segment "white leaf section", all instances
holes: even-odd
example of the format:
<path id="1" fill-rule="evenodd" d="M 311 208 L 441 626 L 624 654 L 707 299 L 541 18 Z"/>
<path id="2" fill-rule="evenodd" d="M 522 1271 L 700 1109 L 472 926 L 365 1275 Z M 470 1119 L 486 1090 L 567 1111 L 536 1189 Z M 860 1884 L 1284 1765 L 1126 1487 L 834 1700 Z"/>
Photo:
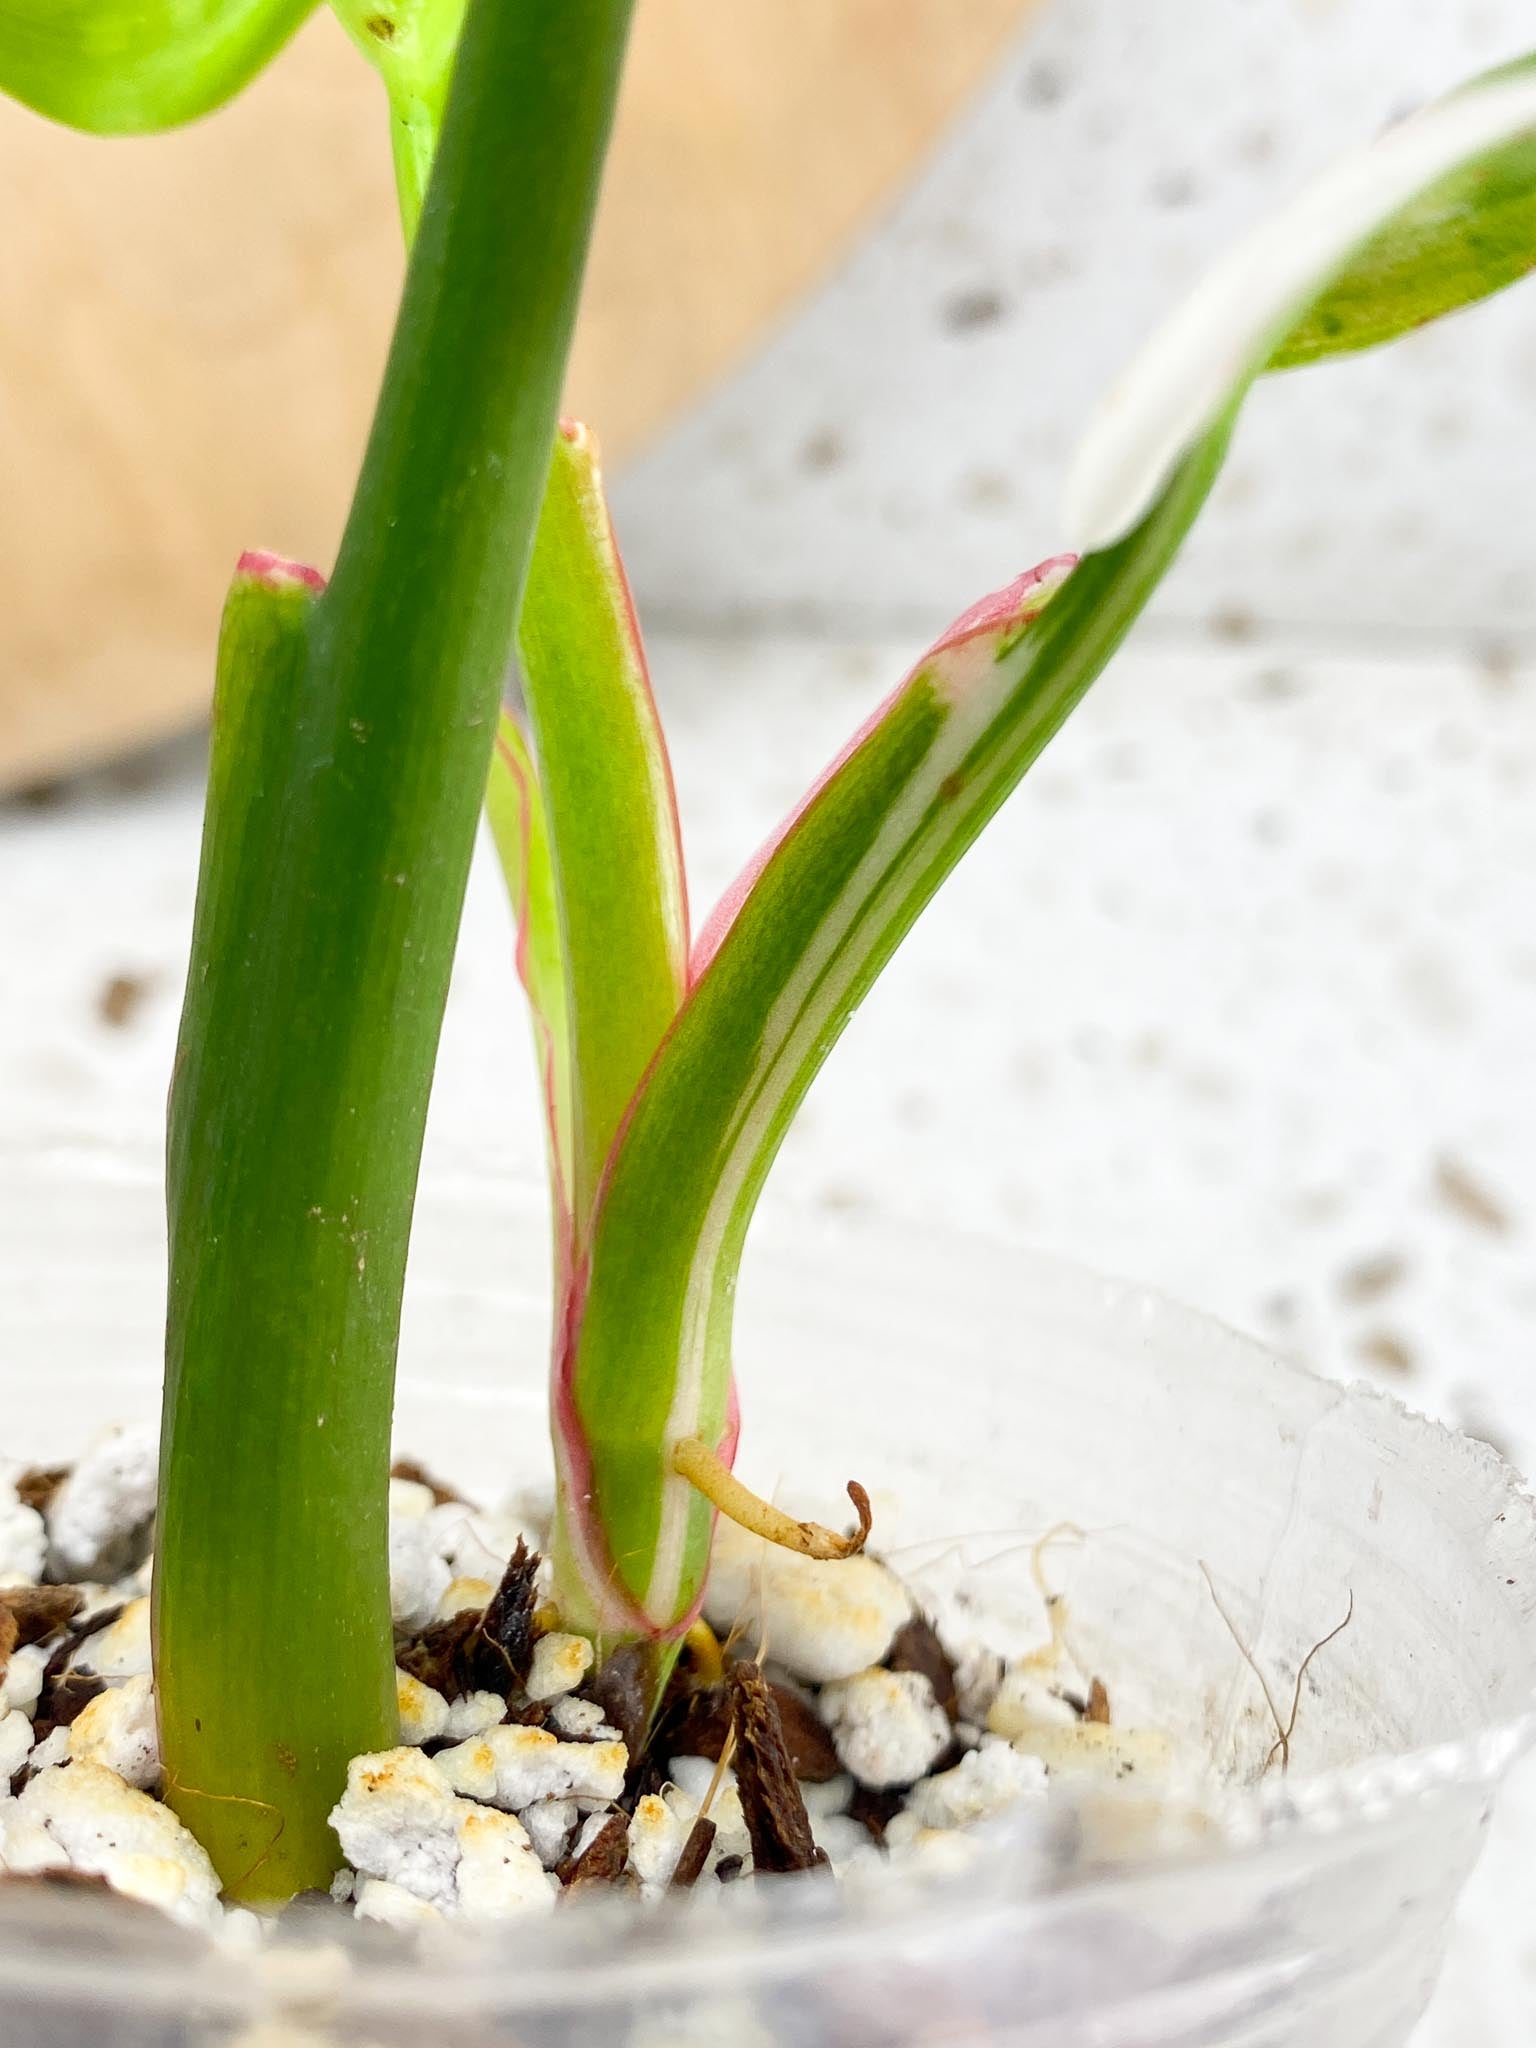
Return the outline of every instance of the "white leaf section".
<path id="1" fill-rule="evenodd" d="M 1151 507 L 1174 467 L 1360 246 L 1394 214 L 1451 171 L 1505 142 L 1536 130 L 1536 75 L 1494 83 L 1435 103 L 1339 161 L 1222 260 L 1153 336 L 1095 413 L 1069 471 L 1065 511 L 1070 546 L 1084 553 L 1109 547 L 1133 529 Z"/>

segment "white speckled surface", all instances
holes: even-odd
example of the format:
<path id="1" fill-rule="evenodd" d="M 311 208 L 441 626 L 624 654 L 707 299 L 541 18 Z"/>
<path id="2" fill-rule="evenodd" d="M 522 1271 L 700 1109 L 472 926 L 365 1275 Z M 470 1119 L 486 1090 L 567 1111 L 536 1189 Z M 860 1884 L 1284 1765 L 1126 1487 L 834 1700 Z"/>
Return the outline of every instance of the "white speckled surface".
<path id="1" fill-rule="evenodd" d="M 856 617 L 878 626 L 899 612 L 936 627 L 963 601 L 1058 547 L 1064 463 L 1091 405 L 1146 331 L 1212 258 L 1333 154 L 1423 98 L 1533 42 L 1530 7 L 1514 0 L 1051 0 L 1039 25 L 875 237 L 754 364 L 724 387 L 626 479 L 620 497 L 641 597 L 683 616 Z M 1453 631 L 1486 640 L 1536 629 L 1527 540 L 1536 412 L 1536 316 L 1520 293 L 1379 355 L 1271 381 L 1253 401 L 1215 510 L 1162 599 L 1163 616 L 1193 621 L 1232 611 L 1296 627 L 1416 640 Z"/>
<path id="2" fill-rule="evenodd" d="M 1159 647 L 1125 656 L 910 937 L 820 1079 L 778 1166 L 779 1190 L 810 1204 L 880 1207 L 1026 1238 L 1198 1302 L 1329 1371 L 1368 1370 L 1536 1465 L 1531 1218 L 1536 1209 L 1536 936 L 1529 915 L 1536 861 L 1536 665 L 1493 680 L 1475 665 Z M 157 1144 L 191 898 L 199 792 L 191 759 L 139 794 L 95 788 L 53 810 L 0 812 L 0 956 L 10 962 L 0 1030 L 7 1141 Z M 654 652 L 675 746 L 695 891 L 700 911 L 904 662 L 897 644 L 665 641 Z M 428 1146 L 437 1162 L 539 1170 L 540 1144 L 499 883 L 482 863 L 471 898 Z M 98 986 L 117 970 L 151 977 L 141 1010 L 115 1030 L 96 1016 Z"/>

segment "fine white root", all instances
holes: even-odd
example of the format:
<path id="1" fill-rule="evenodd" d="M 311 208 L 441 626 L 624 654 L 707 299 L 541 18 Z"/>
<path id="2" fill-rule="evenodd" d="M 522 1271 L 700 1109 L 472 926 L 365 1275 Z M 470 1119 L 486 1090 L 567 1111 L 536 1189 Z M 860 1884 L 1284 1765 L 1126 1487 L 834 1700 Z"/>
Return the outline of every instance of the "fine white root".
<path id="1" fill-rule="evenodd" d="M 1313 1660 L 1351 1624 L 1354 1610 L 1353 1591 L 1349 1591 L 1345 1615 L 1336 1626 L 1311 1646 L 1297 1667 L 1289 1713 L 1282 1717 L 1271 1687 L 1256 1658 L 1219 1595 L 1209 1566 L 1202 1559 L 1199 1566 L 1213 1604 L 1244 1662 L 1257 1680 L 1276 1733 L 1276 1739 L 1266 1757 L 1263 1769 L 1266 1773 L 1279 1760 L 1282 1776 L 1288 1772 L 1291 1759 L 1291 1745 L 1299 1714 L 1304 1680 Z"/>

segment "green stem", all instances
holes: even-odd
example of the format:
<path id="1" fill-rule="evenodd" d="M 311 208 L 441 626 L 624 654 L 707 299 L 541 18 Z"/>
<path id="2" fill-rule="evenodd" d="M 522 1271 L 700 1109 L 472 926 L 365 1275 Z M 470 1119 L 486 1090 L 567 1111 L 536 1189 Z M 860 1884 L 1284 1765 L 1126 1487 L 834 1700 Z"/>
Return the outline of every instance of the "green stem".
<path id="1" fill-rule="evenodd" d="M 208 1847 L 232 1897 L 272 1901 L 326 1880 L 338 1857 L 326 1818 L 350 1756 L 397 1740 L 386 1561 L 388 1439 L 400 1302 L 423 1125 L 471 848 L 547 462 L 632 0 L 472 0 L 366 461 L 330 590 L 320 598 L 263 561 L 239 577 L 226 620 L 203 866 L 169 1133 L 170 1285 L 160 1533 L 155 1582 L 157 1677 L 169 1799 Z"/>

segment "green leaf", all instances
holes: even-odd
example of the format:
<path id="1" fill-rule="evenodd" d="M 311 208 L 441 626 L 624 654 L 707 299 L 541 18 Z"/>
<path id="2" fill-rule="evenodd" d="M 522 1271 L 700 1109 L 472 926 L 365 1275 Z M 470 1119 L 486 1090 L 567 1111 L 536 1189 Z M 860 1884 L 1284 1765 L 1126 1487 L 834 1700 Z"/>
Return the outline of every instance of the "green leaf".
<path id="1" fill-rule="evenodd" d="M 1455 223 L 1456 261 L 1443 246 L 1432 280 L 1398 270 L 1381 324 L 1388 333 L 1409 301 L 1444 313 L 1506 280 L 1518 253 L 1508 238 L 1514 223 L 1500 201 L 1513 158 L 1536 141 L 1536 69 L 1524 63 L 1478 81 L 1392 127 L 1368 147 L 1345 157 L 1230 252 L 1153 334 L 1104 404 L 1077 454 L 1068 486 L 1068 529 L 1072 543 L 1086 549 L 1107 546 L 1140 522 L 1178 461 L 1298 330 L 1306 328 L 1312 308 L 1330 292 L 1349 291 L 1352 266 L 1364 255 L 1378 280 L 1386 278 L 1372 242 L 1451 179 L 1460 181 L 1465 204 Z M 1477 235 L 1498 215 L 1499 247 L 1478 252 Z"/>
<path id="2" fill-rule="evenodd" d="M 572 1065 L 566 991 L 566 969 L 545 808 L 535 764 L 519 720 L 512 711 L 503 708 L 486 793 L 486 809 L 518 931 L 517 966 L 529 1003 L 546 1111 L 550 1169 L 558 1244 L 569 1243 L 573 1162 Z"/>
<path id="3" fill-rule="evenodd" d="M 1273 354 L 1267 367 L 1277 370 L 1305 365 L 1335 354 L 1368 349 L 1504 289 L 1536 267 L 1536 136 L 1526 136 L 1495 150 L 1471 167 L 1458 169 L 1399 212 L 1381 231 L 1369 239 Z M 1536 74 L 1536 57 L 1527 57 L 1477 83 L 1516 80 Z"/>
<path id="4" fill-rule="evenodd" d="M 0 0 L 0 90 L 55 121 L 98 134 L 136 134 L 162 130 L 198 118 L 233 97 L 261 70 L 312 11 L 316 0 Z"/>
<path id="5" fill-rule="evenodd" d="M 392 1383 L 406 1250 L 427 1103 L 465 883 L 541 495 L 630 11 L 628 0 L 562 0 L 561 7 L 472 0 L 371 438 L 333 580 L 314 601 L 237 584 L 225 637 L 222 740 L 210 786 L 196 921 L 169 1126 L 170 1282 L 160 1535 L 155 1576 L 158 1696 L 169 1800 L 202 1838 L 233 1895 L 270 1900 L 327 1880 L 338 1853 L 326 1819 L 346 1756 L 375 1747 L 394 1727 L 385 1525 Z"/>
<path id="6" fill-rule="evenodd" d="M 687 977 L 687 912 L 678 824 L 669 768 L 633 609 L 604 499 L 596 447 L 586 428 L 569 423 L 556 438 L 518 632 L 523 684 L 546 813 L 567 986 L 565 1008 L 571 1045 L 573 1166 L 569 1186 L 578 1245 L 619 1123 L 681 1000 Z"/>

